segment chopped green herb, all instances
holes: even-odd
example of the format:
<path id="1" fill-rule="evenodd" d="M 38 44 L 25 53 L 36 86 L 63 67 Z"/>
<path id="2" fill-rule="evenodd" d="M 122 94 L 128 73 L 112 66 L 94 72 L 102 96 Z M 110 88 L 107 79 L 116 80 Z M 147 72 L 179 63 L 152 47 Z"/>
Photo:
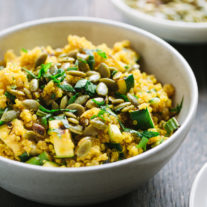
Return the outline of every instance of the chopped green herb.
<path id="1" fill-rule="evenodd" d="M 49 114 L 42 111 L 43 110 L 38 109 L 36 113 L 37 116 L 43 117 Z"/>
<path id="2" fill-rule="evenodd" d="M 47 127 L 48 123 L 48 118 L 49 118 L 53 115 L 50 114 L 48 114 L 44 116 L 41 118 L 41 124 L 46 127 Z"/>
<path id="3" fill-rule="evenodd" d="M 75 92 L 74 88 L 69 84 L 62 84 L 64 85 L 59 85 L 59 87 L 63 90 L 67 92 Z"/>
<path id="4" fill-rule="evenodd" d="M 82 62 L 87 64 L 87 61 L 81 58 L 78 58 L 78 61 Z"/>
<path id="5" fill-rule="evenodd" d="M 129 101 L 126 95 L 124 95 L 118 92 L 116 92 L 115 95 L 116 98 L 120 98 L 127 102 Z"/>
<path id="6" fill-rule="evenodd" d="M 28 53 L 28 50 L 24 48 L 22 48 L 21 51 L 25 53 Z"/>
<path id="7" fill-rule="evenodd" d="M 56 94 L 54 93 L 51 94 L 51 99 L 55 99 L 56 98 Z"/>
<path id="8" fill-rule="evenodd" d="M 32 71 L 25 69 L 27 68 L 22 68 L 22 69 L 29 74 L 27 75 L 33 78 L 37 79 L 38 77 L 31 72 Z"/>
<path id="9" fill-rule="evenodd" d="M 137 146 L 137 148 L 141 148 L 145 151 L 146 151 L 147 143 L 148 143 L 148 139 L 145 137 L 143 137 Z"/>
<path id="10" fill-rule="evenodd" d="M 0 121 L 0 126 L 4 124 L 5 124 L 5 122 L 1 120 Z"/>
<path id="11" fill-rule="evenodd" d="M 70 104 L 74 103 L 77 98 L 79 94 L 79 93 L 74 94 L 76 95 L 71 96 L 68 102 L 68 104 Z"/>
<path id="12" fill-rule="evenodd" d="M 38 79 L 45 76 L 45 75 L 50 67 L 51 67 L 52 63 L 48 63 L 46 64 L 42 64 L 38 75 L 37 77 Z"/>
<path id="13" fill-rule="evenodd" d="M 90 96 L 94 96 L 96 92 L 96 85 L 95 85 L 91 82 L 85 79 L 82 79 L 78 81 L 75 86 L 75 89 L 79 90 L 83 89 L 86 93 L 87 94 Z"/>
<path id="14" fill-rule="evenodd" d="M 14 102 L 16 98 L 16 96 L 12 94 L 7 91 L 6 90 L 5 95 L 11 102 Z"/>
<path id="15" fill-rule="evenodd" d="M 66 71 L 77 70 L 78 70 L 78 67 L 70 67 L 66 69 L 68 70 Z"/>
<path id="16" fill-rule="evenodd" d="M 158 136 L 161 134 L 159 132 L 147 131 L 143 131 L 142 134 L 143 137 L 149 138 Z"/>
<path id="17" fill-rule="evenodd" d="M 103 101 L 99 102 L 94 99 L 91 100 L 99 107 L 103 106 L 105 103 L 105 101 Z"/>
<path id="18" fill-rule="evenodd" d="M 129 66 L 127 65 L 124 66 L 125 69 L 129 69 Z"/>
<path id="19" fill-rule="evenodd" d="M 102 57 L 102 58 L 107 59 L 107 56 L 105 52 L 104 51 L 100 49 L 96 49 L 97 54 Z"/>
<path id="20" fill-rule="evenodd" d="M 95 69 L 94 68 L 95 63 L 95 59 L 93 55 L 89 55 L 88 60 L 87 58 L 87 62 L 91 70 Z"/>
<path id="21" fill-rule="evenodd" d="M 111 72 L 111 77 L 112 77 L 119 71 L 114 70 Z"/>
<path id="22" fill-rule="evenodd" d="M 76 110 L 66 109 L 50 109 L 52 110 L 47 109 L 41 105 L 39 106 L 39 110 L 47 113 L 52 113 L 64 111 L 71 112 L 73 113 L 77 111 Z"/>
<path id="23" fill-rule="evenodd" d="M 26 152 L 25 152 L 19 156 L 21 162 L 26 162 L 30 157 L 28 153 Z"/>
<path id="24" fill-rule="evenodd" d="M 133 74 L 130 74 L 130 75 L 124 78 L 126 84 L 127 90 L 127 92 L 132 88 L 134 87 L 134 78 Z"/>
<path id="25" fill-rule="evenodd" d="M 174 114 L 179 114 L 180 110 L 181 111 L 183 104 L 184 99 L 183 97 L 180 104 L 176 104 L 178 105 L 174 108 L 172 108 L 171 107 L 170 112 L 176 113 Z"/>

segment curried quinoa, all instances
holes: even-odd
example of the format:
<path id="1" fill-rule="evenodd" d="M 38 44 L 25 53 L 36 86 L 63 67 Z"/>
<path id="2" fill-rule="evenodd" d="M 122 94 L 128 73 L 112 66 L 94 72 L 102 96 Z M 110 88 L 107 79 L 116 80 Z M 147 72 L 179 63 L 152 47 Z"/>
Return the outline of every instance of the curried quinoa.
<path id="1" fill-rule="evenodd" d="M 0 64 L 0 156 L 30 164 L 39 165 L 46 167 L 77 167 L 97 165 L 113 162 L 138 155 L 160 144 L 171 136 L 171 134 L 180 126 L 174 116 L 179 113 L 182 106 L 182 102 L 173 109 L 172 104 L 172 98 L 175 92 L 174 87 L 169 84 L 161 85 L 154 76 L 141 72 L 139 62 L 139 55 L 131 49 L 129 41 L 116 42 L 111 49 L 105 44 L 96 46 L 83 37 L 73 36 L 68 36 L 68 43 L 65 47 L 54 49 L 50 46 L 46 47 L 37 47 L 30 50 L 22 49 L 19 56 L 16 56 L 12 50 L 8 50 Z"/>
<path id="2" fill-rule="evenodd" d="M 127 5 L 132 8 L 137 10 L 148 14 L 159 18 L 176 21 L 193 22 L 207 22 L 207 1 L 205 0 L 124 0 Z"/>

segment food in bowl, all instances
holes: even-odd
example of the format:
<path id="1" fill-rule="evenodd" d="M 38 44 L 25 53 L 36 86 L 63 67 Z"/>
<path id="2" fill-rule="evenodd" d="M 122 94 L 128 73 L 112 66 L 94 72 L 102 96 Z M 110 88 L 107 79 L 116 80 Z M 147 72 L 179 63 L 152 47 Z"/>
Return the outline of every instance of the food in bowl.
<path id="1" fill-rule="evenodd" d="M 160 144 L 169 138 L 179 126 L 175 116 L 181 110 L 182 102 L 173 109 L 172 104 L 172 98 L 175 92 L 174 87 L 169 84 L 163 85 L 157 81 L 155 77 L 140 71 L 139 55 L 131 49 L 129 40 L 115 43 L 112 49 L 105 44 L 95 46 L 83 37 L 71 35 L 68 39 L 68 43 L 65 47 L 54 49 L 50 46 L 46 47 L 36 47 L 30 50 L 22 49 L 20 56 L 16 56 L 12 50 L 8 50 L 0 64 L 0 106 L 1 110 L 0 129 L 0 155 L 15 160 L 25 162 L 29 164 L 40 165 L 47 167 L 77 167 L 97 165 L 113 162 L 138 155 Z"/>
<path id="2" fill-rule="evenodd" d="M 132 8 L 137 10 L 148 14 L 154 16 L 164 19 L 177 21 L 192 22 L 207 22 L 207 4 L 206 0 L 125 0 L 124 2 L 129 6 Z"/>

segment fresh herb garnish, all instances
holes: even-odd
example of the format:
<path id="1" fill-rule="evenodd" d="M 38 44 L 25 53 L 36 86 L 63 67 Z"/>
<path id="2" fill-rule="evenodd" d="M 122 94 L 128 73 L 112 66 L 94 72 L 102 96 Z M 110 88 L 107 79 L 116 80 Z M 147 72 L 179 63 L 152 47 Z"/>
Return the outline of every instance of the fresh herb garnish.
<path id="1" fill-rule="evenodd" d="M 1 120 L 0 121 L 0 126 L 4 124 L 5 122 Z"/>
<path id="2" fill-rule="evenodd" d="M 179 113 L 181 110 L 183 105 L 184 97 L 183 97 L 180 104 L 176 104 L 178 105 L 174 108 L 172 108 L 171 107 L 170 112 L 176 113 L 174 114 L 179 114 Z"/>
<path id="3" fill-rule="evenodd" d="M 77 70 L 78 70 L 78 67 L 70 67 L 66 69 L 68 70 L 66 71 Z"/>
<path id="4" fill-rule="evenodd" d="M 60 120 L 63 124 L 65 128 L 69 128 L 70 127 L 67 119 L 65 116 L 54 116 L 53 118 L 56 120 Z"/>
<path id="5" fill-rule="evenodd" d="M 37 78 L 40 79 L 42 77 L 44 77 L 50 67 L 51 67 L 52 63 L 48 63 L 46 64 L 42 64 L 38 75 Z"/>
<path id="6" fill-rule="evenodd" d="M 75 92 L 74 88 L 69 84 L 63 84 L 58 86 L 63 90 L 67 92 Z"/>
<path id="7" fill-rule="evenodd" d="M 71 96 L 68 102 L 68 104 L 70 104 L 74 103 L 77 98 L 79 94 L 79 93 L 74 94 L 76 95 Z"/>
<path id="8" fill-rule="evenodd" d="M 102 58 L 107 59 L 107 56 L 105 52 L 104 51 L 100 49 L 96 49 L 97 54 L 102 57 Z"/>
<path id="9" fill-rule="evenodd" d="M 148 138 L 150 138 L 155 137 L 160 135 L 160 133 L 158 132 L 148 131 L 145 131 L 141 132 L 142 136 Z"/>
<path id="10" fill-rule="evenodd" d="M 26 152 L 22 153 L 24 154 L 19 155 L 19 156 L 21 162 L 26 162 L 30 157 L 28 153 Z"/>
<path id="11" fill-rule="evenodd" d="M 21 51 L 25 53 L 28 53 L 28 50 L 24 48 L 22 48 Z"/>
<path id="12" fill-rule="evenodd" d="M 75 86 L 75 89 L 80 90 L 84 90 L 86 94 L 88 94 L 90 96 L 94 96 L 96 92 L 96 85 L 95 85 L 91 82 L 85 79 L 82 79 L 78 81 Z"/>
<path id="13" fill-rule="evenodd" d="M 124 95 L 118 92 L 116 92 L 115 95 L 116 98 L 120 98 L 127 102 L 129 101 L 126 95 Z"/>
<path id="14" fill-rule="evenodd" d="M 112 77 L 119 71 L 114 70 L 111 72 L 111 77 Z"/>
<path id="15" fill-rule="evenodd" d="M 66 109 L 50 109 L 52 110 L 47 109 L 41 105 L 40 104 L 39 109 L 40 111 L 48 113 L 53 113 L 66 111 L 67 112 L 72 112 L 72 113 L 76 112 L 76 110 Z"/>
<path id="16" fill-rule="evenodd" d="M 99 107 L 103 106 L 105 103 L 105 101 L 102 101 L 100 102 L 94 99 L 91 100 Z"/>
<path id="17" fill-rule="evenodd" d="M 22 68 L 24 71 L 28 73 L 28 76 L 32 76 L 30 77 L 37 79 L 39 77 L 35 75 L 31 72 L 32 71 L 25 69 L 27 68 Z"/>
<path id="18" fill-rule="evenodd" d="M 5 95 L 11 102 L 14 102 L 16 98 L 16 96 L 12 94 L 7 91 L 6 90 Z"/>
<path id="19" fill-rule="evenodd" d="M 95 59 L 93 55 L 89 55 L 88 60 L 87 58 L 87 62 L 91 70 L 95 69 L 94 68 L 95 63 Z"/>

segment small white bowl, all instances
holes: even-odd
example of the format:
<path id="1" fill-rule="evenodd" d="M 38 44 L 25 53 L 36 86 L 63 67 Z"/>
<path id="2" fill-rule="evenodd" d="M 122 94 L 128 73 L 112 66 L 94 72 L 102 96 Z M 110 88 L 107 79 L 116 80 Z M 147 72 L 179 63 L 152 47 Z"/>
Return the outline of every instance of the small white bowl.
<path id="1" fill-rule="evenodd" d="M 168 161 L 175 153 L 183 141 L 191 126 L 197 108 L 198 94 L 197 84 L 193 73 L 190 67 L 183 57 L 172 47 L 164 41 L 149 33 L 135 27 L 117 22 L 102 19 L 82 17 L 63 17 L 59 18 L 55 18 L 39 20 L 22 24 L 0 32 L 0 59 L 6 50 L 13 48 L 16 52 L 23 48 L 29 49 L 38 45 L 41 46 L 64 47 L 68 34 L 75 34 L 80 36 L 84 36 L 95 44 L 105 43 L 111 46 L 116 42 L 127 39 L 131 42 L 131 46 L 141 55 L 142 59 L 141 69 L 156 76 L 162 83 L 172 83 L 176 88 L 175 103 L 179 103 L 184 95 L 184 101 L 182 110 L 178 117 L 178 120 L 181 126 L 171 137 L 160 145 L 144 153 L 134 157 L 108 164 L 98 166 L 75 168 L 47 168 L 27 164 L 0 157 L 0 186 L 9 191 L 30 200 L 57 205 L 84 205 L 108 200 L 127 193 L 135 189 L 141 184 L 153 177 Z"/>
<path id="2" fill-rule="evenodd" d="M 178 43 L 202 43 L 207 42 L 207 23 L 193 23 L 189 22 L 173 21 L 151 16 L 142 12 L 141 12 L 129 7 L 128 5 L 124 3 L 124 0 L 112 0 L 112 3 L 116 6 L 114 7 L 118 8 L 126 19 L 128 23 L 132 24 L 153 33 L 154 34 L 166 40 Z"/>
<path id="3" fill-rule="evenodd" d="M 196 177 L 193 183 L 190 195 L 189 207 L 206 207 L 207 205 L 207 163 L 205 163 L 205 165 L 201 168 Z"/>

